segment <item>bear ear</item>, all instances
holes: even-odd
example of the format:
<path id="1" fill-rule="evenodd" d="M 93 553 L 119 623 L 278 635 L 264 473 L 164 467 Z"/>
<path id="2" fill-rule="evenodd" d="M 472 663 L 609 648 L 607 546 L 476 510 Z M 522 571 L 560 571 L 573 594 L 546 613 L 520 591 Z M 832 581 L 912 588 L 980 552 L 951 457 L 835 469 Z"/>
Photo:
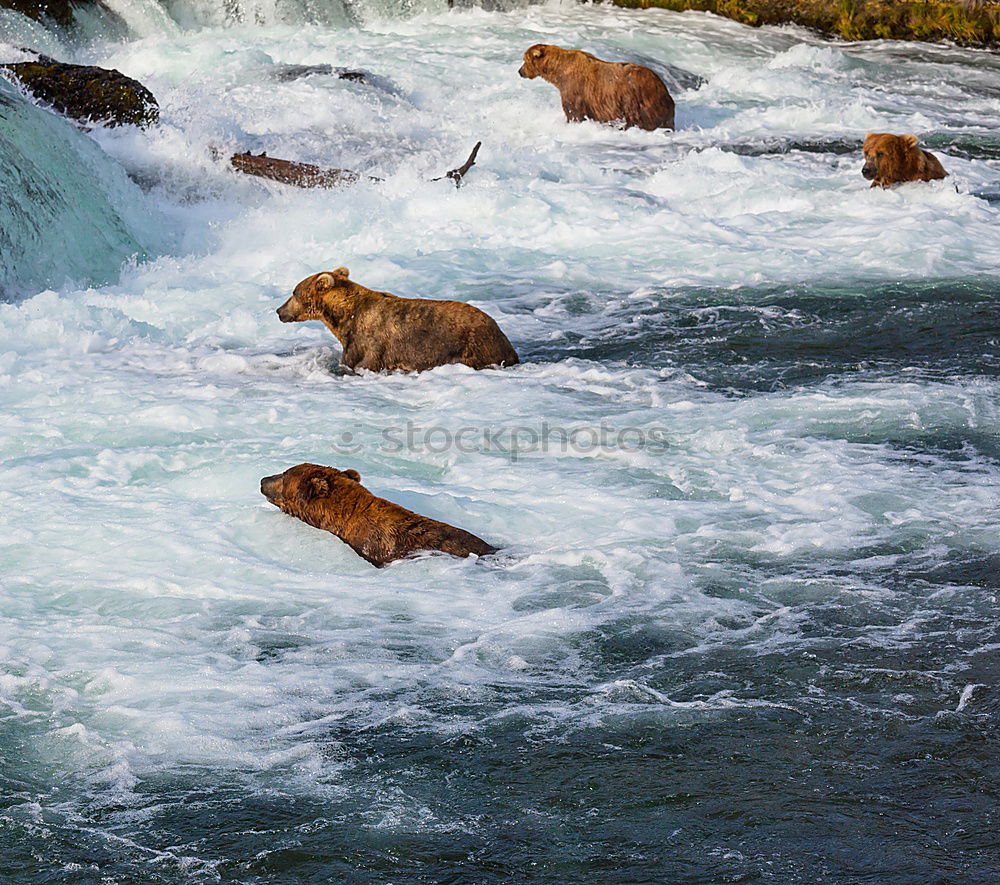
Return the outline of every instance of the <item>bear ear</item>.
<path id="1" fill-rule="evenodd" d="M 343 471 L 343 475 L 352 480 L 360 483 L 361 479 L 360 473 L 356 470 L 352 469 L 348 469 L 350 470 Z"/>
<path id="2" fill-rule="evenodd" d="M 324 292 L 334 288 L 334 278 L 328 273 L 321 273 L 316 276 L 314 283 L 315 291 Z"/>
<path id="3" fill-rule="evenodd" d="M 529 56 L 536 59 L 541 59 L 544 55 L 544 49 L 540 46 L 533 46 L 529 51 Z"/>
<path id="4" fill-rule="evenodd" d="M 332 276 L 336 279 L 346 281 L 349 276 L 349 271 L 346 267 L 342 266 L 336 269 L 332 272 Z"/>
<path id="5" fill-rule="evenodd" d="M 903 139 L 907 146 L 913 148 L 917 146 L 918 140 L 916 135 L 912 134 L 903 135 Z"/>
<path id="6" fill-rule="evenodd" d="M 312 477 L 310 481 L 310 488 L 314 496 L 324 495 L 329 492 L 329 485 L 325 477 Z"/>

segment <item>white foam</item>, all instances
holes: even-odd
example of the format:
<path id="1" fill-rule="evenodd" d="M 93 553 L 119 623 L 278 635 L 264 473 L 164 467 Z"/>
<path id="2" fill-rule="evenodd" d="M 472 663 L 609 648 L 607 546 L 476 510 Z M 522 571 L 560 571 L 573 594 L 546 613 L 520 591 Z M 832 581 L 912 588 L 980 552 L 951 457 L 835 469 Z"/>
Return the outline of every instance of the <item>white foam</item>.
<path id="1" fill-rule="evenodd" d="M 909 459 L 884 442 L 896 432 L 994 431 L 998 415 L 994 382 L 852 380 L 734 399 L 689 370 L 543 357 L 502 372 L 447 367 L 417 376 L 331 373 L 340 349 L 319 324 L 281 325 L 273 311 L 307 273 L 346 264 L 359 282 L 403 295 L 469 299 L 496 317 L 522 351 L 587 332 L 680 287 L 991 277 L 1000 263 L 997 210 L 946 183 L 869 191 L 859 156 L 796 151 L 744 157 L 730 149 L 776 139 L 862 138 L 865 129 L 919 121 L 940 133 L 952 127 L 935 96 L 898 95 L 843 47 L 797 45 L 797 32 L 747 31 L 703 17 L 644 13 L 642 28 L 623 10 L 548 6 L 510 15 L 430 13 L 345 31 L 297 25 L 193 31 L 151 28 L 132 42 L 95 44 L 79 54 L 146 81 L 160 101 L 163 125 L 148 132 L 97 130 L 92 136 L 143 183 L 174 237 L 170 255 L 127 269 L 116 286 L 48 291 L 0 310 L 0 455 L 8 466 L 2 496 L 4 706 L 49 739 L 45 751 L 126 798 L 138 778 L 191 765 L 254 771 L 297 769 L 311 785 L 334 776 L 327 731 L 339 719 L 451 729 L 476 727 L 474 715 L 435 716 L 443 698 L 490 699 L 496 685 L 565 687 L 585 700 L 533 710 L 542 720 L 571 721 L 659 704 L 671 717 L 712 715 L 763 700 L 725 691 L 699 702 L 673 701 L 638 679 L 595 677 L 585 656 L 594 630 L 635 617 L 678 628 L 678 655 L 736 641 L 756 650 L 808 642 L 797 603 L 849 591 L 808 569 L 816 562 L 856 562 L 896 549 L 995 551 L 998 471 L 986 463 L 976 472 L 931 455 Z M 276 511 L 258 494 L 259 479 L 304 460 L 358 468 L 371 489 L 506 547 L 493 562 L 426 557 L 376 571 L 336 539 Z M 682 132 L 645 133 L 565 123 L 553 88 L 516 77 L 521 51 L 539 39 L 587 48 L 599 41 L 687 68 L 709 80 L 681 101 Z M 405 427 L 539 432 L 542 420 L 562 429 L 631 426 L 656 439 L 656 446 L 541 450 L 392 448 Z M 386 181 L 307 193 L 242 178 L 211 158 L 210 145 L 366 170 Z M 373 70 L 394 89 L 316 77 L 282 85 L 266 75 L 270 63 L 324 63 Z M 793 576 L 764 582 L 760 598 L 722 599 L 704 592 L 699 576 L 769 566 Z M 997 163 L 941 155 L 969 190 L 998 179 Z M 394 797 L 383 798 L 381 826 L 434 826 Z M 456 166 L 480 138 L 484 147 L 463 188 L 426 180 Z"/>

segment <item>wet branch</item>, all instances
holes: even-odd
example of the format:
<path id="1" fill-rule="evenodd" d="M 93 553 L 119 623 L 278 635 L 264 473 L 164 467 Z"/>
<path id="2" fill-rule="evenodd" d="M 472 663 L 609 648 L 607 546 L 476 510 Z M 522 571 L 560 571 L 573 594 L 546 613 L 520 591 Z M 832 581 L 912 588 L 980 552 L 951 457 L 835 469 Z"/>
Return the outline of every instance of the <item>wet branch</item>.
<path id="1" fill-rule="evenodd" d="M 448 171 L 443 177 L 436 178 L 431 181 L 438 181 L 444 178 L 449 178 L 455 181 L 456 187 L 460 187 L 464 176 L 471 168 L 474 164 L 482 143 L 477 142 L 465 163 L 461 166 L 455 169 Z"/>
<path id="2" fill-rule="evenodd" d="M 230 163 L 233 168 L 242 173 L 304 188 L 329 188 L 353 185 L 364 177 L 373 182 L 384 180 L 371 176 L 366 176 L 351 170 L 328 168 L 267 156 L 266 151 L 256 156 L 249 151 L 231 156 Z M 465 163 L 431 181 L 438 181 L 447 178 L 455 181 L 456 187 L 460 187 L 464 177 L 474 164 L 482 142 L 477 142 Z"/>

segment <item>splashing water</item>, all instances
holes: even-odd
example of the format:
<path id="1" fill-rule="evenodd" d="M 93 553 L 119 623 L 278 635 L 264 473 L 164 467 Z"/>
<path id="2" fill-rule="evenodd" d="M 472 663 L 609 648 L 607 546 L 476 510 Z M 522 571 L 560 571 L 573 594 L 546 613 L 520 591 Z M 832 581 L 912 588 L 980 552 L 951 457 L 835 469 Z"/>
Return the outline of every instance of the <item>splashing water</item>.
<path id="1" fill-rule="evenodd" d="M 160 240 L 149 216 L 156 213 L 118 165 L 67 122 L 30 104 L 13 86 L 0 79 L 0 149 L 5 157 L 0 172 L 0 298 L 11 299 L 46 285 L 61 285 L 67 280 L 107 282 L 117 277 L 122 263 L 126 259 L 145 256 Z"/>
<path id="2" fill-rule="evenodd" d="M 135 76 L 158 96 L 163 124 L 148 131 L 95 129 L 88 138 L 105 152 L 88 174 L 104 187 L 124 168 L 163 238 L 155 259 L 126 265 L 117 282 L 86 288 L 51 277 L 0 310 L 3 486 L 0 490 L 0 777 L 5 865 L 18 882 L 641 882 L 991 882 L 997 869 L 997 605 L 1000 539 L 998 208 L 985 198 L 1000 187 L 996 56 L 948 47 L 827 43 L 794 28 L 752 30 L 705 15 L 553 5 L 505 13 L 459 10 L 195 3 L 114 7 L 131 36 L 96 30 L 67 53 Z M 513 370 L 474 372 L 454 365 L 417 376 L 343 375 L 334 339 L 318 325 L 281 325 L 273 312 L 301 277 L 342 265 L 362 284 L 403 295 L 471 300 L 497 319 L 525 360 Z M 283 515 L 259 497 L 258 478 L 305 460 L 356 468 L 372 491 L 505 546 L 492 562 L 426 557 L 375 571 L 334 538 Z M 657 66 L 677 98 L 679 131 L 647 133 L 565 123 L 553 88 L 516 77 L 524 48 L 545 41 Z M 952 174 L 944 182 L 871 191 L 859 172 L 865 131 L 916 132 Z M 247 149 L 384 177 L 336 191 L 300 191 L 239 177 L 213 156 Z M 293 63 L 370 70 L 367 84 L 319 74 L 285 82 L 274 73 Z M 463 188 L 426 180 L 458 164 L 478 139 L 484 147 Z M 69 219 L 66 243 L 83 235 Z"/>

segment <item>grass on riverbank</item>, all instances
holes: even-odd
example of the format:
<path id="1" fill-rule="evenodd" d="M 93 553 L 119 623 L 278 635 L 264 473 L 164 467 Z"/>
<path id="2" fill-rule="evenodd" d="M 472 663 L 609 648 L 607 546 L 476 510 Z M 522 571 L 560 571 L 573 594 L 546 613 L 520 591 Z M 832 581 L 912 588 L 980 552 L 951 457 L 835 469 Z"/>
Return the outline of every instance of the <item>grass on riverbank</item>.
<path id="1" fill-rule="evenodd" d="M 793 23 L 850 40 L 878 39 L 882 38 L 931 41 L 949 40 L 962 45 L 996 47 L 1000 42 L 1000 2 L 996 0 L 965 0 L 958 2 L 943 0 L 903 0 L 897 3 L 886 0 L 611 0 L 616 5 L 628 8 L 664 8 L 677 11 L 690 10 L 707 11 L 752 25 Z"/>

